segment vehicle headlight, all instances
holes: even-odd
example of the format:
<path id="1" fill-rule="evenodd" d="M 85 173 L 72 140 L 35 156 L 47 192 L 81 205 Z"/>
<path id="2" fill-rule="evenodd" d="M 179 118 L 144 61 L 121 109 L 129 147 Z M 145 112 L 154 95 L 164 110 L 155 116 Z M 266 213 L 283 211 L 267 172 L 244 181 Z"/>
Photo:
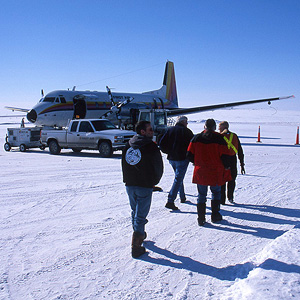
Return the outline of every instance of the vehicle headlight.
<path id="1" fill-rule="evenodd" d="M 124 137 L 122 136 L 114 136 L 114 139 L 115 143 L 119 143 L 124 141 Z"/>

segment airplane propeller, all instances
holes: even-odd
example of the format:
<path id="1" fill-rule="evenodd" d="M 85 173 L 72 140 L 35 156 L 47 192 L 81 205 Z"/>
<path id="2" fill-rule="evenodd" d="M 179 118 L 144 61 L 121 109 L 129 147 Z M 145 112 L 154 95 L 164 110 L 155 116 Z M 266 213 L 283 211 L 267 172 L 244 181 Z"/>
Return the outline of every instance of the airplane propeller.
<path id="1" fill-rule="evenodd" d="M 120 114 L 122 107 L 130 103 L 130 102 L 135 98 L 131 97 L 130 98 L 118 103 L 115 102 L 112 95 L 111 90 L 107 85 L 106 87 L 111 104 L 111 107 L 109 111 L 102 115 L 102 117 L 106 117 L 105 118 L 112 114 L 115 114 L 118 120 L 120 120 Z"/>

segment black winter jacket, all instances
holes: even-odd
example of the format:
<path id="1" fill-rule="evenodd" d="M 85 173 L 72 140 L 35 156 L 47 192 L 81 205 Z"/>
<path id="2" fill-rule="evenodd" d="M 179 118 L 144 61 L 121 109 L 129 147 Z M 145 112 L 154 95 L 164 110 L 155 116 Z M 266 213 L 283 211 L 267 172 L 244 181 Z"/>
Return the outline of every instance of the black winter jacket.
<path id="1" fill-rule="evenodd" d="M 161 151 L 168 154 L 167 158 L 168 160 L 181 161 L 186 159 L 187 149 L 191 140 L 194 136 L 193 132 L 182 124 L 178 123 L 174 126 L 169 128 L 159 141 L 159 144 Z"/>
<path id="2" fill-rule="evenodd" d="M 126 186 L 134 186 L 145 187 L 150 188 L 156 185 L 160 180 L 162 176 L 163 172 L 163 163 L 160 151 L 155 143 L 151 139 L 141 135 L 135 135 L 126 145 L 122 153 L 122 163 L 123 181 Z"/>

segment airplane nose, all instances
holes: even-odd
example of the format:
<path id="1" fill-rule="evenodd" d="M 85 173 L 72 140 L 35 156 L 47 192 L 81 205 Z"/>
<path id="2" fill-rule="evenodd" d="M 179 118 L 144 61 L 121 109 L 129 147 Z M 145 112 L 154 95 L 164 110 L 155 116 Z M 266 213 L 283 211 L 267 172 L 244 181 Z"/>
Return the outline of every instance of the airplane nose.
<path id="1" fill-rule="evenodd" d="M 27 114 L 27 117 L 28 121 L 33 122 L 31 123 L 35 123 L 37 118 L 37 114 L 35 110 L 34 109 L 30 110 Z"/>

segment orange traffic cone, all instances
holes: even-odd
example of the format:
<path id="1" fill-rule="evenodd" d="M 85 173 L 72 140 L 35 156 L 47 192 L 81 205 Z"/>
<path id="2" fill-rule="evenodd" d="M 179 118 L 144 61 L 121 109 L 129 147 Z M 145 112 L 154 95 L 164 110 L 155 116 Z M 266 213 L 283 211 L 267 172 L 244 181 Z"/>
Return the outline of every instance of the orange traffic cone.
<path id="1" fill-rule="evenodd" d="M 258 133 L 258 137 L 257 142 L 261 143 L 259 142 L 261 142 L 260 137 L 260 127 L 259 125 Z"/>
<path id="2" fill-rule="evenodd" d="M 296 141 L 295 145 L 299 145 L 299 127 L 298 125 L 297 130 Z"/>

